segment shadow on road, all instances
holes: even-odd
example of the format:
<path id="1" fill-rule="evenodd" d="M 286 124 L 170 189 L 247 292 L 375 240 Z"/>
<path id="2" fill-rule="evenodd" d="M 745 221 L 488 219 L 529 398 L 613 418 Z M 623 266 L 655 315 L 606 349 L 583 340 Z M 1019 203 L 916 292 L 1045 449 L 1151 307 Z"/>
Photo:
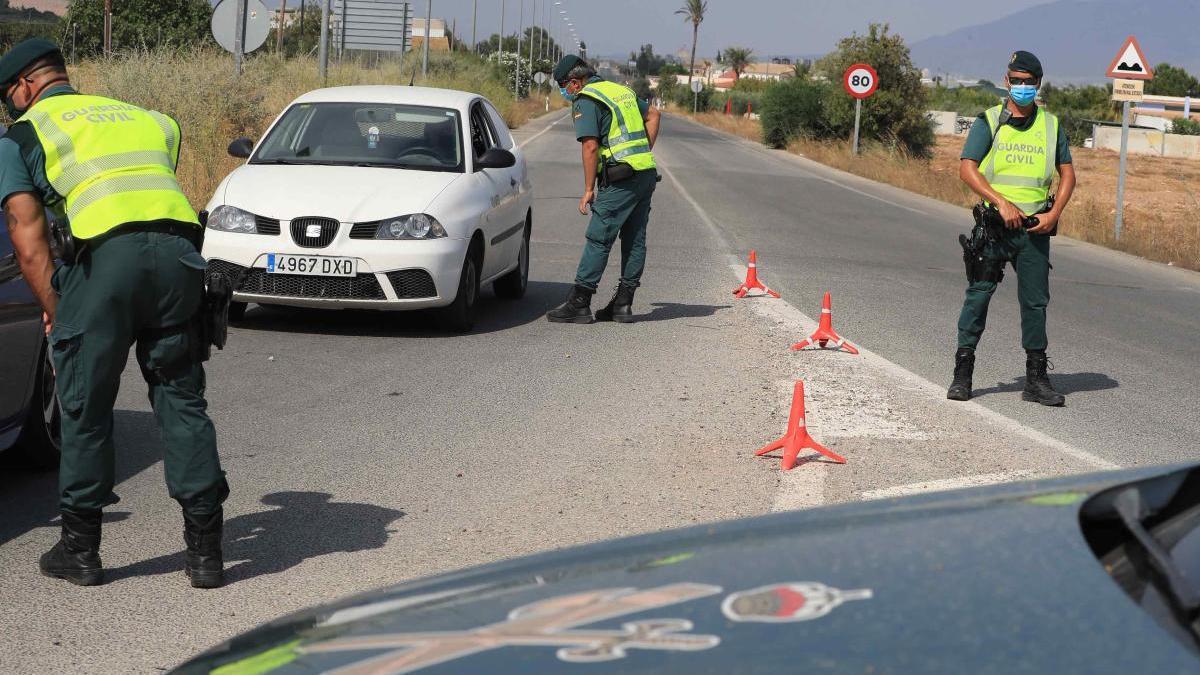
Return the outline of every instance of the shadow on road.
<path id="1" fill-rule="evenodd" d="M 332 494 L 317 492 L 284 491 L 265 495 L 260 501 L 265 505 L 279 508 L 229 518 L 224 525 L 224 557 L 227 562 L 226 582 L 230 583 L 287 570 L 310 558 L 337 552 L 353 552 L 380 548 L 385 545 L 389 534 L 388 525 L 406 515 L 403 511 L 368 504 L 330 501 Z M 106 571 L 107 580 L 116 581 L 124 578 L 181 572 L 186 555 L 181 551 Z"/>
<path id="2" fill-rule="evenodd" d="M 653 310 L 649 314 L 635 316 L 636 321 L 641 322 L 663 321 L 679 319 L 708 317 L 723 309 L 728 309 L 731 305 L 696 305 L 673 303 L 652 303 Z"/>
<path id="3" fill-rule="evenodd" d="M 1117 388 L 1120 384 L 1106 374 L 1090 372 L 1070 373 L 1056 373 L 1050 372 L 1051 383 L 1058 392 L 1067 395 L 1080 392 L 1098 391 Z M 1024 390 L 1026 379 L 1023 375 L 1007 383 L 1000 383 L 991 387 L 974 390 L 972 397 L 977 397 L 983 395 L 1008 392 L 1018 392 Z"/>
<path id="4" fill-rule="evenodd" d="M 454 334 L 442 328 L 436 310 L 392 311 L 307 309 L 282 306 L 252 306 L 236 328 L 243 330 L 346 336 L 426 338 L 443 338 Z M 525 297 L 519 300 L 503 300 L 482 289 L 477 308 L 477 319 L 472 334 L 483 334 L 511 329 L 541 319 L 545 312 L 563 302 L 571 285 L 567 283 L 530 280 Z"/>
<path id="5" fill-rule="evenodd" d="M 0 471 L 0 526 L 0 546 L 36 528 L 58 526 L 57 472 L 36 472 L 5 468 Z M 116 457 L 115 491 L 119 494 L 121 483 L 160 461 L 163 449 L 155 418 L 151 412 L 118 410 L 114 414 Z M 104 522 L 117 522 L 128 517 L 128 512 L 111 511 L 105 513 Z M 162 489 L 163 499 L 168 499 L 165 483 Z"/>

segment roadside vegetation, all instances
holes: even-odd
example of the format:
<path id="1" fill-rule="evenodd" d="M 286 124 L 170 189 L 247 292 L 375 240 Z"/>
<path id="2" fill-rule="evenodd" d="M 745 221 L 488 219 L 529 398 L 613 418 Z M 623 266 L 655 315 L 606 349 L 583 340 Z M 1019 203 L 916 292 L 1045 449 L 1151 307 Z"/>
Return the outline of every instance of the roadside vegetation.
<path id="1" fill-rule="evenodd" d="M 296 96 L 319 87 L 358 84 L 407 84 L 414 78 L 417 85 L 469 90 L 480 93 L 495 103 L 511 128 L 544 111 L 544 94 L 515 101 L 506 74 L 494 65 L 468 54 L 431 54 L 428 79 L 420 79 L 420 56 L 411 54 L 403 63 L 395 59 L 369 63 L 356 59 L 330 62 L 328 82 L 322 83 L 315 57 L 285 58 L 271 55 L 248 58 L 242 76 L 234 81 L 231 55 L 216 49 L 159 49 L 148 51 L 127 51 L 109 59 L 85 60 L 71 67 L 72 80 L 81 91 L 115 98 L 172 115 L 181 123 L 184 139 L 179 170 L 180 183 L 194 207 L 202 209 L 221 179 L 241 162 L 225 153 L 229 142 L 240 135 L 258 140 L 274 117 Z M 551 108 L 561 107 L 559 96 L 550 96 Z"/>

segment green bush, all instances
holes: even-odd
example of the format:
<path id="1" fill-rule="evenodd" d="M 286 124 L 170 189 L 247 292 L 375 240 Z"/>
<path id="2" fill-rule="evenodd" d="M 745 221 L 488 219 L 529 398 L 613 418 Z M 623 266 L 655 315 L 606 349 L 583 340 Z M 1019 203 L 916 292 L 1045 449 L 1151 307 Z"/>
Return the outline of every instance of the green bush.
<path id="1" fill-rule="evenodd" d="M 738 92 L 748 92 L 761 93 L 771 86 L 774 81 L 763 79 L 759 79 L 748 77 L 741 77 L 735 81 L 732 90 Z"/>
<path id="2" fill-rule="evenodd" d="M 1178 119 L 1173 121 L 1171 128 L 1171 133 L 1176 134 L 1185 135 L 1200 136 L 1200 122 L 1189 119 Z"/>
<path id="3" fill-rule="evenodd" d="M 929 109 L 935 110 L 956 112 L 959 116 L 976 117 L 985 110 L 998 104 L 1001 99 L 991 91 L 982 88 L 970 87 L 961 87 L 952 89 L 939 86 L 929 91 Z"/>
<path id="4" fill-rule="evenodd" d="M 824 101 L 832 91 L 831 85 L 811 80 L 789 79 L 775 84 L 766 90 L 762 96 L 760 114 L 764 144 L 774 148 L 784 148 L 792 140 L 798 137 L 820 138 L 829 136 L 829 128 L 826 122 Z"/>
<path id="5" fill-rule="evenodd" d="M 649 81 L 646 78 L 640 77 L 631 82 L 630 87 L 636 94 L 640 98 L 647 100 L 651 99 L 652 94 Z"/>
<path id="6" fill-rule="evenodd" d="M 831 81 L 839 83 L 845 70 L 854 63 L 871 63 L 878 73 L 879 87 L 871 97 L 863 102 L 862 111 L 861 138 L 874 140 L 919 157 L 928 157 L 935 141 L 931 123 L 926 116 L 928 108 L 928 93 L 921 83 L 921 74 L 912 62 L 909 50 L 901 37 L 890 33 L 887 25 L 871 24 L 866 35 L 853 35 L 840 41 L 837 50 L 820 61 L 818 69 Z M 824 107 L 833 136 L 846 139 L 853 133 L 855 114 L 855 100 L 838 87 L 827 96 Z"/>
<path id="7" fill-rule="evenodd" d="M 713 87 L 706 85 L 696 98 L 697 102 L 697 112 L 705 112 L 718 109 L 724 105 L 724 97 L 719 95 Z M 672 90 L 674 96 L 670 101 L 684 110 L 691 110 L 693 106 L 694 94 L 686 85 L 681 85 Z"/>
<path id="8" fill-rule="evenodd" d="M 748 112 L 761 111 L 762 94 L 755 92 L 740 91 L 735 88 L 726 94 L 725 100 L 731 101 L 731 113 L 735 115 L 743 115 Z M 719 104 L 723 110 L 724 103 Z"/>

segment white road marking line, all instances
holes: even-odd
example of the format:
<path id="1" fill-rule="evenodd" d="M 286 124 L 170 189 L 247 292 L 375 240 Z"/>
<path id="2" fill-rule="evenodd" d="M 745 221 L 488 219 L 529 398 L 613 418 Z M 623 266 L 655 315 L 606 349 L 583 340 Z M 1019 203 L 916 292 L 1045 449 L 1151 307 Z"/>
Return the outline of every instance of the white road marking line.
<path id="1" fill-rule="evenodd" d="M 788 472 L 782 472 L 771 509 L 819 506 L 824 500 L 824 485 L 827 468 L 817 463 L 811 463 Z M 954 402 L 957 407 L 974 413 L 1008 431 L 1022 436 L 1082 462 L 1101 469 L 1118 469 L 1119 465 L 1092 453 L 1075 447 L 974 402 Z M 944 401 L 944 387 L 898 365 L 858 344 L 860 351 L 858 358 L 909 384 L 915 389 L 934 399 Z M 797 326 L 796 334 L 808 334 L 818 323 L 783 299 L 753 303 L 754 310 L 765 312 L 773 310 L 781 320 Z M 664 163 L 660 162 L 658 168 L 691 206 L 725 251 L 732 251 L 732 247 L 722 231 Z M 743 279 L 747 268 L 732 252 L 726 256 L 736 279 Z"/>
<path id="2" fill-rule="evenodd" d="M 557 117 L 548 125 L 543 129 L 521 143 L 517 144 L 519 148 L 524 149 L 534 141 L 550 130 L 566 117 L 566 113 Z"/>
<path id="3" fill-rule="evenodd" d="M 1033 472 L 1023 471 L 975 475 L 939 480 L 921 482 L 862 492 L 863 500 L 872 500 L 906 496 L 928 492 L 944 491 L 1010 482 L 1029 476 Z"/>

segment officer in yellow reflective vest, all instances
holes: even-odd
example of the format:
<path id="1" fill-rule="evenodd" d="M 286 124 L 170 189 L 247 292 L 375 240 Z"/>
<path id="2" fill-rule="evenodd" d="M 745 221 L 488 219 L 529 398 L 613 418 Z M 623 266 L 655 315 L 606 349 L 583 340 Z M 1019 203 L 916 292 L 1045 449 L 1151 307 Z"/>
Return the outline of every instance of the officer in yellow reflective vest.
<path id="1" fill-rule="evenodd" d="M 1035 103 L 1043 75 L 1042 65 L 1035 55 L 1022 50 L 1011 54 L 1006 75 L 1009 97 L 1003 104 L 987 110 L 975 121 L 961 154 L 960 177 L 984 202 L 975 237 L 982 251 L 978 266 L 968 263 L 969 284 L 958 323 L 958 341 L 953 380 L 946 397 L 953 400 L 967 400 L 971 397 L 975 350 L 985 326 L 989 302 L 1003 274 L 1004 265 L 1011 263 L 1016 273 L 1022 328 L 1022 343 L 1026 353 L 1026 377 L 1022 399 L 1050 406 L 1063 406 L 1066 397 L 1054 390 L 1048 378 L 1046 311 L 1049 300 L 1050 238 L 1057 230 L 1059 219 L 1070 199 L 1076 183 L 1067 136 L 1055 116 Z M 1056 197 L 1050 194 L 1055 172 L 1061 177 Z"/>
<path id="2" fill-rule="evenodd" d="M 563 96 L 571 102 L 577 139 L 581 142 L 585 189 L 579 204 L 580 213 L 591 217 L 575 282 L 565 303 L 547 314 L 548 321 L 564 323 L 591 323 L 595 320 L 628 323 L 633 322 L 632 303 L 644 269 L 646 254 L 646 233 L 652 197 L 658 178 L 652 151 L 659 129 L 659 112 L 627 87 L 598 78 L 592 67 L 577 55 L 566 55 L 557 65 L 553 74 Z M 612 300 L 593 317 L 589 303 L 599 284 L 613 244 L 619 235 L 621 242 L 621 276 Z"/>
<path id="3" fill-rule="evenodd" d="M 203 339 L 197 319 L 203 296 L 205 260 L 198 253 L 203 228 L 174 177 L 180 149 L 180 127 L 170 117 L 113 99 L 79 94 L 70 85 L 60 49 L 52 42 L 36 39 L 17 44 L 0 61 L 0 83 L 8 115 L 16 121 L 0 143 L 0 196 L 21 271 L 42 305 L 62 414 L 61 456 L 58 497 L 62 521 L 61 539 L 39 560 L 42 574 L 82 585 L 100 584 L 104 578 L 99 553 L 102 508 L 117 502 L 114 486 L 113 406 L 130 347 L 136 343 L 136 354 L 165 443 L 164 467 L 170 495 L 182 505 L 187 553 L 185 569 L 194 587 L 218 587 L 222 582 L 221 536 L 222 504 L 229 492 L 218 458 L 214 427 L 206 411 Z M 63 264 L 55 269 L 47 234 L 46 208 L 68 222 L 76 250 L 63 246 Z"/>

